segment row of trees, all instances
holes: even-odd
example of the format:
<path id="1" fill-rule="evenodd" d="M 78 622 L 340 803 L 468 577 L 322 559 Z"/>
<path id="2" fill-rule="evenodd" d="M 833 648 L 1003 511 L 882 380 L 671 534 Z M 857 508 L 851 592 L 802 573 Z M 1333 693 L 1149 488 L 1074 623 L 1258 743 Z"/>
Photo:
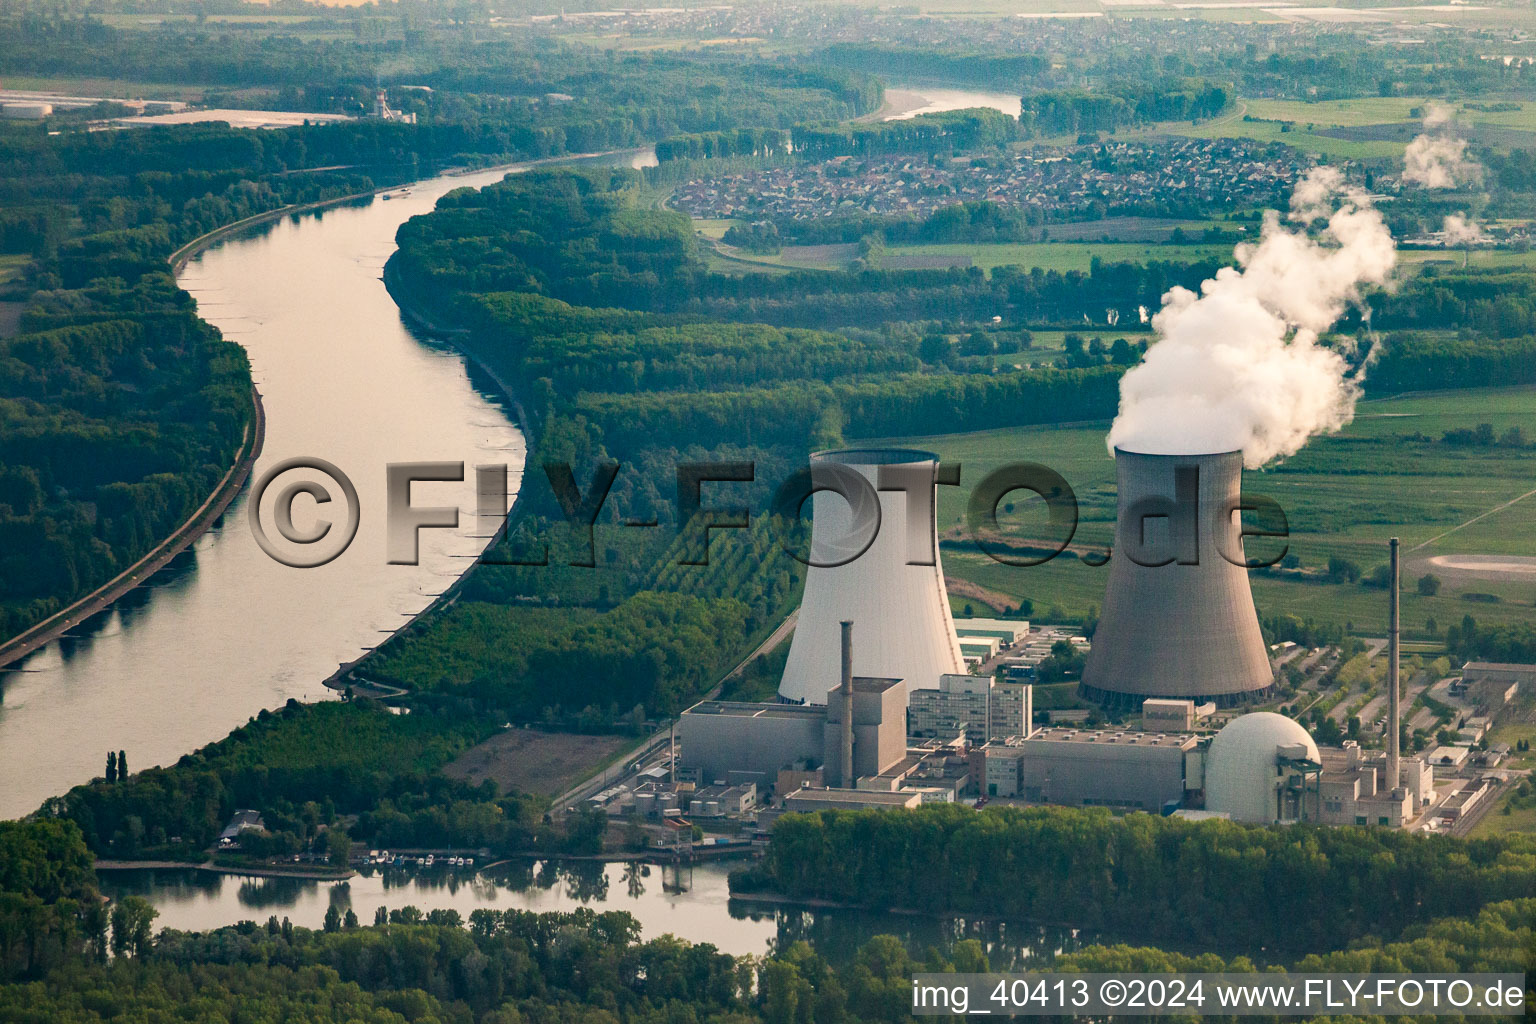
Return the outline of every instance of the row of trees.
<path id="1" fill-rule="evenodd" d="M 798 124 L 791 131 L 795 154 L 811 159 L 823 159 L 846 155 L 869 156 L 892 153 L 958 152 L 996 147 L 1022 137 L 1017 118 L 989 108 L 971 108 L 921 115 L 907 119 L 835 124 Z"/>
<path id="2" fill-rule="evenodd" d="M 1021 122 L 1028 129 L 1043 134 L 1055 134 L 1112 131 L 1130 125 L 1172 120 L 1196 120 L 1215 116 L 1226 110 L 1232 100 L 1231 87 L 1201 80 L 1167 81 L 1147 81 L 1138 79 L 1111 83 L 1092 90 L 1041 91 L 1023 96 Z"/>
<path id="3" fill-rule="evenodd" d="M 774 156 L 789 152 L 789 136 L 787 132 L 774 128 L 744 128 L 734 131 L 701 133 L 669 137 L 656 143 L 655 150 L 659 162 L 667 162 L 680 159 L 701 159 L 740 156 Z"/>

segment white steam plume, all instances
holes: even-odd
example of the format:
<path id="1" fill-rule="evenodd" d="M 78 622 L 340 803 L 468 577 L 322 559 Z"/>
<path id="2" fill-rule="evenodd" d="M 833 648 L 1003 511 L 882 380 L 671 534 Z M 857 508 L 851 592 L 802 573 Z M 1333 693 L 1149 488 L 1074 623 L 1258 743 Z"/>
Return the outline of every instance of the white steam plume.
<path id="1" fill-rule="evenodd" d="M 1485 241 L 1487 237 L 1479 225 L 1463 214 L 1446 215 L 1443 224 L 1443 232 L 1447 246 L 1456 246 L 1473 244 Z"/>
<path id="2" fill-rule="evenodd" d="M 1107 440 L 1110 446 L 1148 454 L 1201 454 L 1240 450 L 1249 469 L 1298 451 L 1314 434 L 1336 431 L 1351 420 L 1360 385 L 1342 355 L 1318 344 L 1318 335 L 1336 321 L 1351 303 L 1359 303 L 1361 284 L 1386 284 L 1396 260 L 1391 234 L 1363 191 L 1345 183 L 1337 168 L 1319 167 L 1307 172 L 1293 192 L 1288 228 L 1277 211 L 1267 211 L 1259 242 L 1238 244 L 1234 253 L 1241 269 L 1226 267 L 1201 285 L 1200 295 L 1179 286 L 1169 290 L 1152 322 L 1159 339 L 1122 379 L 1120 409 Z M 1319 241 L 1308 237 L 1306 227 L 1320 218 L 1327 219 Z"/>
<path id="3" fill-rule="evenodd" d="M 1483 168 L 1477 161 L 1466 156 L 1467 141 L 1454 135 L 1451 130 L 1452 110 L 1441 104 L 1430 103 L 1422 120 L 1426 131 L 1410 141 L 1405 153 L 1405 165 L 1401 180 L 1405 184 L 1436 190 L 1452 189 L 1464 184 L 1476 184 L 1482 180 Z"/>

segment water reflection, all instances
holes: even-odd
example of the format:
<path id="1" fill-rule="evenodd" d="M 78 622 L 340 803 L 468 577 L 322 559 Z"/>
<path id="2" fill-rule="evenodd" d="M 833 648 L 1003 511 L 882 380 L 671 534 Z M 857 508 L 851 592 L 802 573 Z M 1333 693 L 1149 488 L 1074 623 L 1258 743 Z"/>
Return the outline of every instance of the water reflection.
<path id="1" fill-rule="evenodd" d="M 320 927 L 329 906 L 353 910 L 361 921 L 371 921 L 381 906 L 386 914 L 411 904 L 426 914 L 435 909 L 454 909 L 466 920 L 475 909 L 569 911 L 582 907 L 625 910 L 636 917 L 646 938 L 670 933 L 735 954 L 765 954 L 804 939 L 830 959 L 848 959 L 875 934 L 893 934 L 919 956 L 931 948 L 947 949 L 963 939 L 979 939 L 997 970 L 1047 965 L 1057 954 L 1078 949 L 1087 940 L 1078 930 L 1008 922 L 764 904 L 731 899 L 726 885 L 730 864 L 714 863 L 682 868 L 647 864 L 517 859 L 481 870 L 448 868 L 418 870 L 394 867 L 366 869 L 348 882 L 253 878 L 184 870 L 152 870 L 103 873 L 103 888 L 112 897 L 132 893 L 146 897 L 159 911 L 158 927 L 200 930 L 276 915 L 306 927 Z"/>

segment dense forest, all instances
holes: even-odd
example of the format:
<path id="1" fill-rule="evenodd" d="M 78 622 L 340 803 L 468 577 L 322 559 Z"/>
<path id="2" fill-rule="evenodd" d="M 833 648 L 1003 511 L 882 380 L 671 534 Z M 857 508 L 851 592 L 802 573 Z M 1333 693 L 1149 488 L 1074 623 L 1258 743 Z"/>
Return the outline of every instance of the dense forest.
<path id="1" fill-rule="evenodd" d="M 46 126 L 7 123 L 0 131 L 0 198 L 6 206 L 4 250 L 30 260 L 7 291 L 24 304 L 19 333 L 0 340 L 0 410 L 7 428 L 0 435 L 0 640 L 21 631 L 119 573 L 183 523 L 206 499 L 233 462 L 254 413 L 246 353 L 196 317 L 191 298 L 176 286 L 167 259 L 175 249 L 215 228 L 280 207 L 347 196 L 414 175 L 441 156 L 423 134 L 379 121 L 260 132 L 204 125 L 111 132 L 47 131 Z"/>
<path id="2" fill-rule="evenodd" d="M 826 812 L 786 816 L 777 821 L 766 861 L 737 880 L 739 889 L 766 886 L 798 898 L 832 899 L 873 907 L 905 907 L 928 912 L 981 913 L 1078 926 L 1172 942 L 1256 951 L 1270 947 L 1296 953 L 1335 950 L 1367 936 L 1394 937 L 1439 917 L 1470 917 L 1497 901 L 1527 898 L 1536 886 L 1536 838 L 1514 834 L 1473 841 L 1390 830 L 1294 826 L 1258 827 L 1220 821 L 1192 822 L 1141 814 L 1116 817 L 1100 809 L 993 807 L 978 812 L 959 805 L 934 805 L 909 811 Z"/>
<path id="3" fill-rule="evenodd" d="M 727 276 L 707 270 L 685 216 L 646 207 L 638 175 L 620 171 L 540 171 L 443 197 L 436 211 L 403 224 L 387 276 L 403 301 L 473 332 L 468 344 L 513 382 L 531 413 L 540 462 L 571 461 L 578 483 L 607 460 L 620 466 L 595 531 L 595 565 L 571 568 L 549 542 L 561 514 L 545 481 L 533 475 L 519 502 L 512 542 L 475 571 L 460 602 L 384 647 L 358 670 L 364 678 L 467 697 L 516 719 L 581 725 L 676 713 L 786 612 L 802 576 L 766 514 L 771 493 L 814 450 L 853 437 L 903 432 L 914 422 L 945 423 L 953 429 L 1088 418 L 1114 406 L 1119 365 L 998 373 L 928 348 L 909 322 L 973 317 L 979 308 L 1072 307 L 1131 284 L 1150 296 L 1197 268 L 1096 266 L 1092 275 L 927 271 Z M 719 531 L 706 565 L 688 565 L 699 545 L 679 518 L 677 466 L 690 461 L 750 463 L 752 474 L 729 491 L 749 513 L 747 530 Z M 656 522 L 663 530 L 650 534 L 611 525 L 619 517 Z M 548 560 L 548 566 L 495 564 Z"/>
<path id="4" fill-rule="evenodd" d="M 1133 125 L 1173 120 L 1197 120 L 1215 116 L 1226 110 L 1232 100 L 1232 87 L 1199 80 L 1160 82 L 1137 79 L 1123 82 L 1112 82 L 1094 90 L 1044 91 L 1025 95 L 1022 100 L 1021 125 L 1026 129 L 1049 135 L 1106 132 Z"/>
<path id="5" fill-rule="evenodd" d="M 906 119 L 823 125 L 796 125 L 792 132 L 793 147 L 797 155 L 810 159 L 822 159 L 846 155 L 868 156 L 892 153 L 947 153 L 995 147 L 1021 137 L 1020 122 L 1014 117 L 986 107 L 926 114 Z"/>
<path id="6" fill-rule="evenodd" d="M 436 34 L 386 41 L 306 39 L 300 34 L 269 33 L 256 42 L 217 27 L 170 23 L 154 31 L 115 28 L 100 18 L 0 17 L 0 74 L 57 75 L 227 87 L 219 102 L 235 105 L 357 114 L 368 108 L 374 86 L 403 83 L 432 89 L 396 90 L 391 100 L 435 126 L 487 139 L 486 152 L 534 156 L 634 146 L 673 134 L 765 127 L 787 128 L 800 121 L 858 116 L 881 106 L 880 81 L 864 73 L 726 55 L 616 54 L 542 40 L 477 42 Z M 392 69 L 391 82 L 379 82 L 381 66 Z"/>

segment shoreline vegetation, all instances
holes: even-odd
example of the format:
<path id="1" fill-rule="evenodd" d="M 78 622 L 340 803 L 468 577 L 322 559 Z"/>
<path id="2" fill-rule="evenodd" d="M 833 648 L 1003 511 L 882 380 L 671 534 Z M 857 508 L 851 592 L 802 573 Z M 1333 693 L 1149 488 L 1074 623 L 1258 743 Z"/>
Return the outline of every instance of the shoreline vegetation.
<path id="1" fill-rule="evenodd" d="M 265 437 L 265 412 L 259 390 L 251 386 L 252 418 L 247 426 L 241 452 L 224 477 L 205 501 L 182 526 L 119 575 L 55 614 L 0 644 L 0 670 L 30 655 L 91 618 L 108 610 L 120 599 L 150 579 L 201 537 L 218 522 L 242 491 L 263 448 Z"/>
<path id="2" fill-rule="evenodd" d="M 344 881 L 356 876 L 356 870 L 349 867 L 345 870 L 298 867 L 290 870 L 278 865 L 248 866 L 221 864 L 211 861 L 196 862 L 164 860 L 125 861 L 98 859 L 92 865 L 97 872 L 141 870 L 193 870 L 228 875 L 268 878 L 286 878 L 319 881 Z"/>

